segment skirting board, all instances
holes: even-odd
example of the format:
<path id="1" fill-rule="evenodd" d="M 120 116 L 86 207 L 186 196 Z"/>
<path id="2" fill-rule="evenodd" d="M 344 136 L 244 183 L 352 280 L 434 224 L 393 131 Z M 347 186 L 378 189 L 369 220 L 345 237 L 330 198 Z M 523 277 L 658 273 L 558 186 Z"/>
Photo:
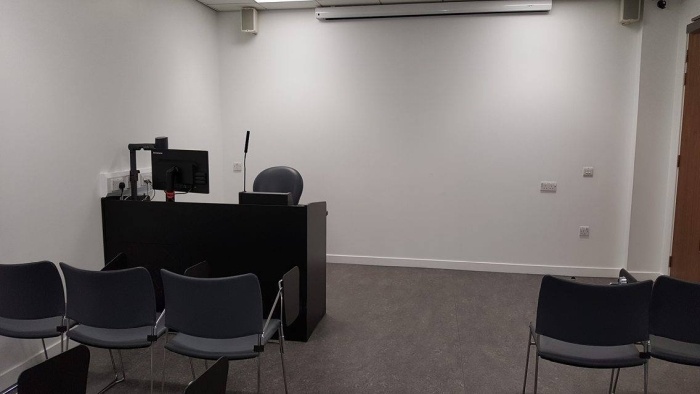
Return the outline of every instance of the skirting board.
<path id="1" fill-rule="evenodd" d="M 1 373 L 0 374 L 0 392 L 3 392 L 7 388 L 15 384 L 20 374 L 25 370 L 40 363 L 46 359 L 42 348 L 38 353 L 26 360 Z M 60 339 L 47 339 L 46 342 L 47 350 L 49 357 L 57 356 L 60 352 Z M 41 339 L 19 339 L 5 338 L 8 340 L 36 341 L 41 346 Z M 75 342 L 71 340 L 71 348 L 75 346 Z"/>
<path id="2" fill-rule="evenodd" d="M 511 273 L 545 275 L 545 274 L 565 276 L 600 277 L 615 278 L 619 273 L 620 268 L 563 266 L 545 265 L 533 265 L 509 263 L 479 262 L 452 260 L 443 260 L 387 257 L 345 255 L 327 254 L 327 263 L 387 266 L 422 268 L 447 269 L 504 273 Z M 629 272 L 639 280 L 656 279 L 661 273 L 649 272 Z"/>

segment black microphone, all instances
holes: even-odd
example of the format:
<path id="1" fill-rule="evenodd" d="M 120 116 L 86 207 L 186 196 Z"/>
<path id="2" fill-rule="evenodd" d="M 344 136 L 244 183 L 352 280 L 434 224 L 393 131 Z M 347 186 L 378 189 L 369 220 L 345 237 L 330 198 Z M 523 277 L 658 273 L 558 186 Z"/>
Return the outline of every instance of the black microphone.
<path id="1" fill-rule="evenodd" d="M 249 129 L 246 134 L 246 138 L 244 150 L 243 173 L 244 171 L 244 190 L 242 191 L 246 192 L 246 161 L 248 148 L 250 133 Z"/>

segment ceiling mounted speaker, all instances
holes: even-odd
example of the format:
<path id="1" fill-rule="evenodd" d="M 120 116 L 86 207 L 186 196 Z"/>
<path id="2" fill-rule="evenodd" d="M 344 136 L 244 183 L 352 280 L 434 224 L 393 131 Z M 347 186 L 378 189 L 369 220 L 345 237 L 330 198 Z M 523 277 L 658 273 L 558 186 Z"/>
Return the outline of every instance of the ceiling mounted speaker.
<path id="1" fill-rule="evenodd" d="M 256 34 L 258 33 L 257 10 L 254 8 L 241 8 L 241 28 L 242 32 Z"/>
<path id="2" fill-rule="evenodd" d="M 620 23 L 625 25 L 637 22 L 641 19 L 642 5 L 641 0 L 621 0 L 620 15 Z"/>

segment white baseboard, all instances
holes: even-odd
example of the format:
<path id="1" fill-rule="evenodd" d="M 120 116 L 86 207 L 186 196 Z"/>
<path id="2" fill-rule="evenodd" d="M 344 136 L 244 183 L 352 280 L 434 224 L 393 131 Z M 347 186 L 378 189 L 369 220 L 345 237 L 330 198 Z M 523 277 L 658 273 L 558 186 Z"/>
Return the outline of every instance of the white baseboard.
<path id="1" fill-rule="evenodd" d="M 0 392 L 4 391 L 7 388 L 16 384 L 19 375 L 25 370 L 40 363 L 46 359 L 42 348 L 38 353 L 26 360 L 5 371 L 0 374 Z M 47 339 L 46 341 L 47 351 L 50 358 L 60 353 L 60 340 L 56 339 Z M 40 343 L 40 339 L 31 340 L 36 341 Z M 73 340 L 70 344 L 74 345 Z"/>
<path id="2" fill-rule="evenodd" d="M 365 256 L 327 254 L 327 263 L 367 265 L 424 268 L 446 269 L 505 273 L 534 274 L 543 275 L 547 274 L 565 276 L 596 277 L 616 278 L 619 273 L 620 268 L 567 266 L 519 264 L 513 263 L 479 262 L 452 260 L 424 259 Z M 629 272 L 639 280 L 654 279 L 660 275 L 659 273 L 647 272 Z"/>

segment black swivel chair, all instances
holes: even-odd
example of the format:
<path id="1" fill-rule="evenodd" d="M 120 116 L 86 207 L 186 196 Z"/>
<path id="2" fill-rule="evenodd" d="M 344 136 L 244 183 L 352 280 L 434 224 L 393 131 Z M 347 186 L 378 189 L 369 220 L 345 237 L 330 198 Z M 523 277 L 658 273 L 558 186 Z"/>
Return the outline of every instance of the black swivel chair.
<path id="1" fill-rule="evenodd" d="M 66 351 L 22 372 L 18 378 L 17 393 L 22 394 L 52 394 L 56 393 L 67 394 L 85 394 L 86 392 L 90 355 L 89 349 L 85 345 L 81 345 Z"/>
<path id="2" fill-rule="evenodd" d="M 534 393 L 537 393 L 538 365 L 540 358 L 562 364 L 580 367 L 612 370 L 609 392 L 613 393 L 617 382 L 615 371 L 621 368 L 644 366 L 644 392 L 647 393 L 648 369 L 646 351 L 649 335 L 648 328 L 652 281 L 645 281 L 617 286 L 585 284 L 553 277 L 548 275 L 543 278 L 539 294 L 536 325 L 530 325 L 525 376 L 523 386 L 523 394 L 526 390 L 530 350 L 533 344 L 536 348 Z M 640 352 L 635 344 L 642 344 L 645 352 Z"/>
<path id="3" fill-rule="evenodd" d="M 260 192 L 285 193 L 291 193 L 292 197 L 292 203 L 298 206 L 303 189 L 303 180 L 301 174 L 296 170 L 290 167 L 282 166 L 278 166 L 265 169 L 256 176 L 253 185 L 253 192 Z"/>
<path id="4" fill-rule="evenodd" d="M 700 366 L 700 284 L 688 282 L 661 275 L 655 282 L 653 289 L 650 313 L 650 353 L 652 357 L 674 363 L 696 366 Z"/>

